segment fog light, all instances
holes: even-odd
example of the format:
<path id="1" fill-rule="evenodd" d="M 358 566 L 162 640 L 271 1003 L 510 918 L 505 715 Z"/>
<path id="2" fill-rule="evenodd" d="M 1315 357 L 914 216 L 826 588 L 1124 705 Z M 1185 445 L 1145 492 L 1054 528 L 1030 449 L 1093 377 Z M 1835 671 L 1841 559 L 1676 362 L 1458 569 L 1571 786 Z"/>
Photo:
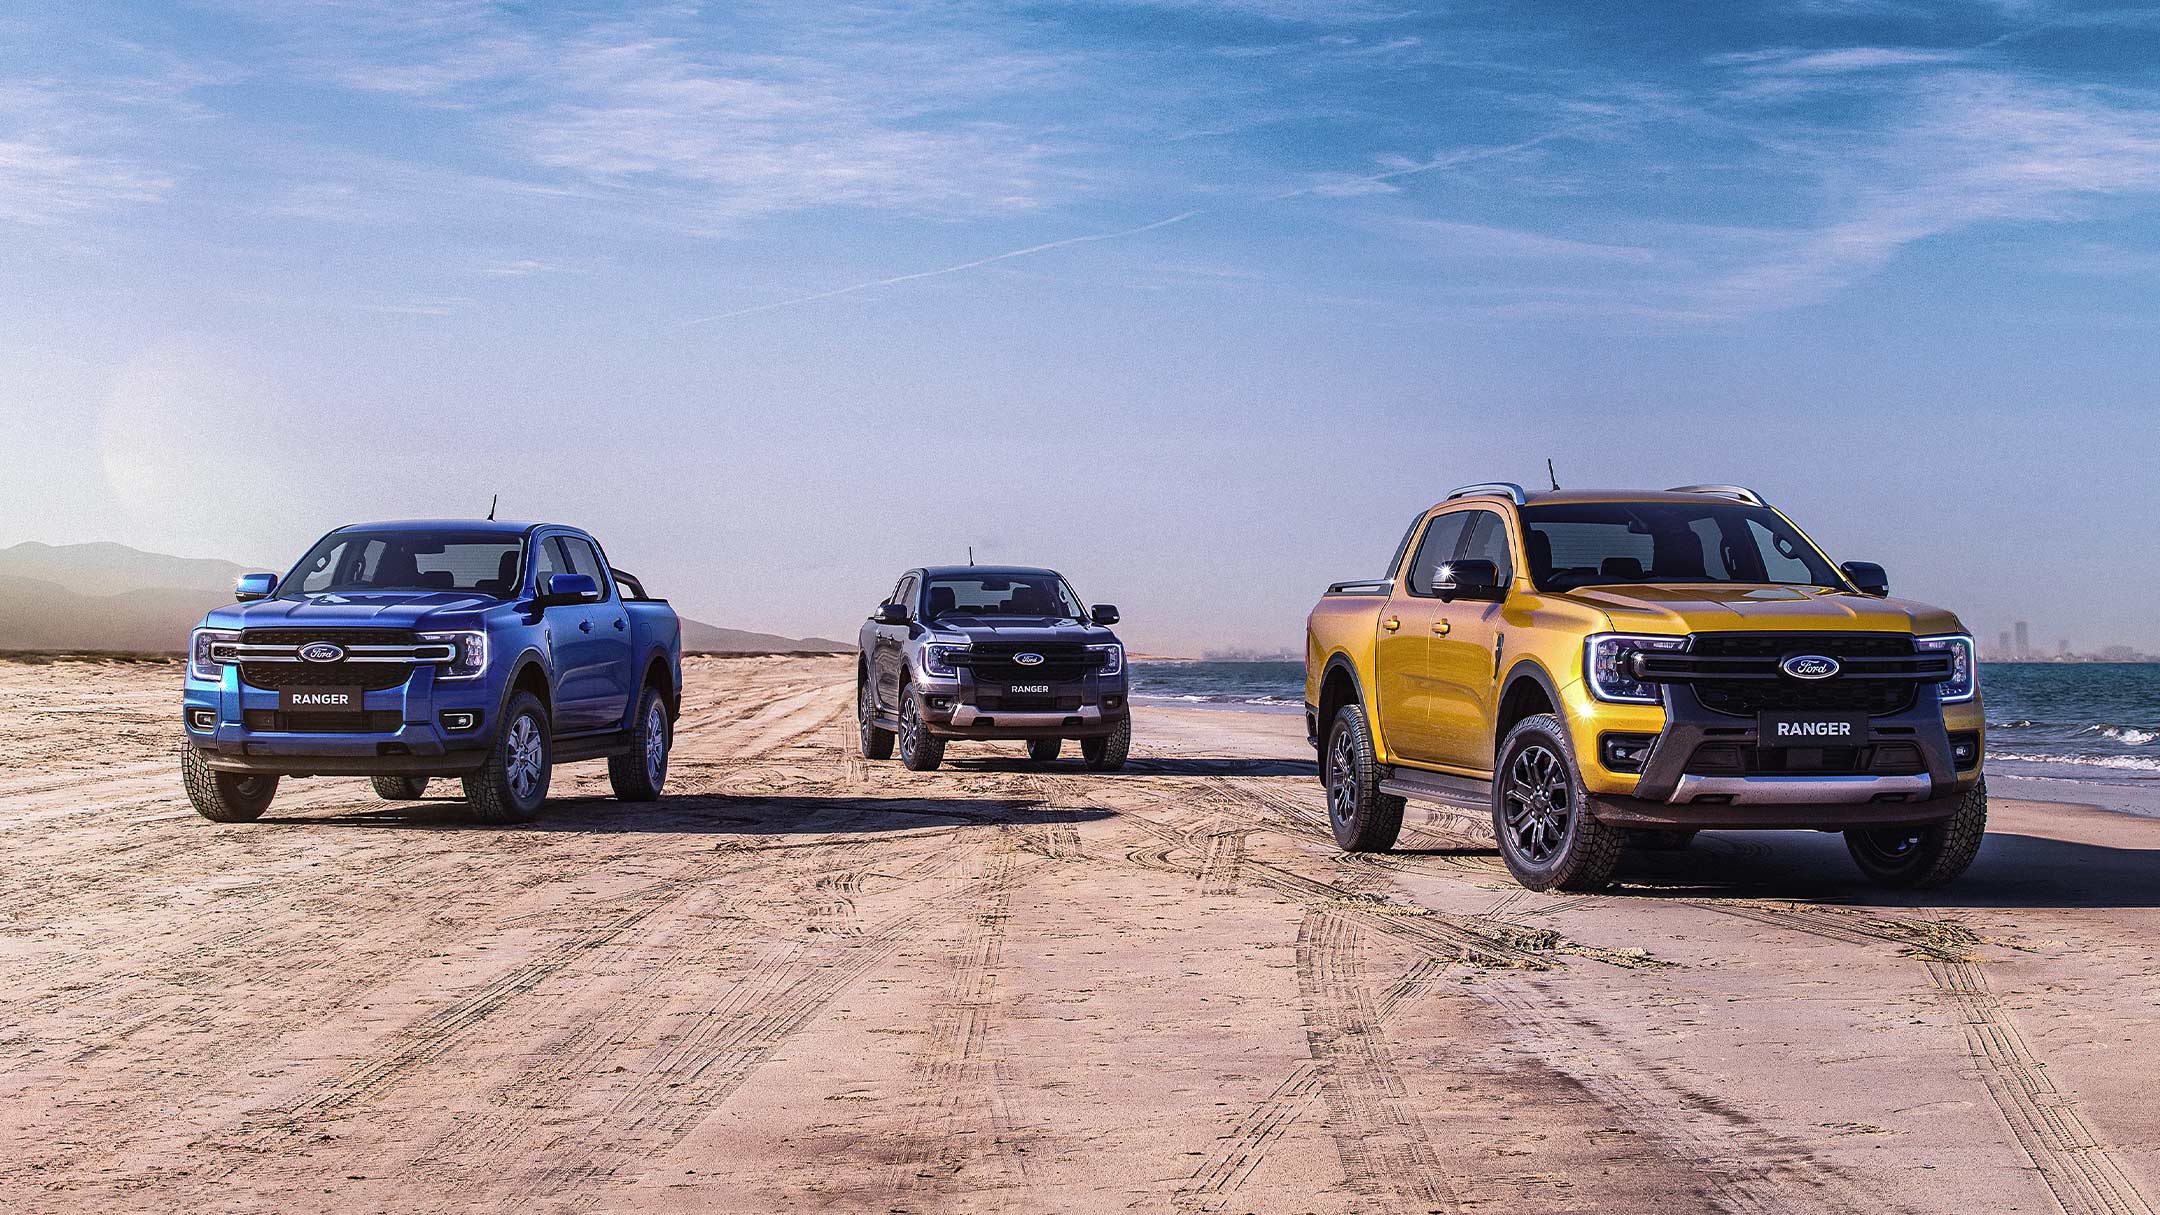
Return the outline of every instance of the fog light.
<path id="1" fill-rule="evenodd" d="M 444 729 L 451 732 L 466 732 L 475 728 L 479 722 L 478 713 L 471 711 L 446 711 L 440 714 L 440 720 Z"/>
<path id="2" fill-rule="evenodd" d="M 927 698 L 929 704 L 933 709 L 942 710 L 948 709 L 954 704 L 954 698 L 947 696 L 931 696 Z"/>
<path id="3" fill-rule="evenodd" d="M 198 732 L 214 732 L 216 725 L 216 710 L 196 708 L 187 711 L 187 721 L 190 728 Z"/>
<path id="4" fill-rule="evenodd" d="M 1958 733 L 1950 736 L 1950 752 L 1954 767 L 1958 769 L 1969 769 L 1978 765 L 1981 759 L 1981 747 L 1978 733 Z"/>
<path id="5" fill-rule="evenodd" d="M 1600 753 L 1603 766 L 1610 771 L 1624 773 L 1640 773 L 1658 736 L 1651 734 L 1633 734 L 1609 733 L 1600 736 Z"/>
<path id="6" fill-rule="evenodd" d="M 1109 694 L 1103 696 L 1101 702 L 1102 708 L 1107 711 L 1115 711 L 1123 708 L 1125 701 L 1125 696 L 1121 694 Z"/>

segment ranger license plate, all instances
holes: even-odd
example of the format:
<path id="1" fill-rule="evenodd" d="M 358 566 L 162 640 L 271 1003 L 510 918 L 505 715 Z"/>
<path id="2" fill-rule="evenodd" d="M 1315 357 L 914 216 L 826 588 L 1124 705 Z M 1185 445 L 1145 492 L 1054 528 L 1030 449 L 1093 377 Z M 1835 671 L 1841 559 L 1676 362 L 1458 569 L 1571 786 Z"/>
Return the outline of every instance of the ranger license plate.
<path id="1" fill-rule="evenodd" d="M 1007 694 L 1015 696 L 1036 695 L 1048 695 L 1051 690 L 1049 684 L 1015 684 L 1008 686 Z"/>
<path id="2" fill-rule="evenodd" d="M 363 692 L 361 688 L 313 687 L 281 690 L 279 696 L 279 710 L 289 713 L 355 713 L 363 710 Z"/>
<path id="3" fill-rule="evenodd" d="M 1767 747 L 1809 747 L 1858 745 L 1867 741 L 1868 719 L 1865 713 L 1818 712 L 1765 712 L 1759 717 L 1759 745 Z"/>

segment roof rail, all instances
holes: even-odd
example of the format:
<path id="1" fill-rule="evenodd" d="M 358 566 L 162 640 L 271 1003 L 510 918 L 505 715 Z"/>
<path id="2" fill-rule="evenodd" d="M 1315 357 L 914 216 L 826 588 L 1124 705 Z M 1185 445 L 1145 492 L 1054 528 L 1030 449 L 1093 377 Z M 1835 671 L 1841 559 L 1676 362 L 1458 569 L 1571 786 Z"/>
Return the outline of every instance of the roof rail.
<path id="1" fill-rule="evenodd" d="M 1490 494 L 1509 497 L 1516 506 L 1523 506 L 1527 500 L 1527 493 L 1520 484 L 1506 482 L 1489 482 L 1472 484 L 1459 487 L 1446 494 L 1446 500 L 1469 496 Z"/>
<path id="2" fill-rule="evenodd" d="M 1733 498 L 1748 504 L 1758 506 L 1767 506 L 1766 501 L 1754 491 L 1742 486 L 1717 484 L 1702 484 L 1673 487 L 1665 492 L 1710 494 Z"/>

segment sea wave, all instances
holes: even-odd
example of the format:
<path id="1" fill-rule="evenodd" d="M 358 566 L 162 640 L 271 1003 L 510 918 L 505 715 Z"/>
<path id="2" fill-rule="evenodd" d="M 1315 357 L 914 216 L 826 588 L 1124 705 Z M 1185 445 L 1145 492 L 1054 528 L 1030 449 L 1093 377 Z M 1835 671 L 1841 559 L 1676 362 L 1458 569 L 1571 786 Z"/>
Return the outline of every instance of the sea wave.
<path id="1" fill-rule="evenodd" d="M 2131 746 L 2143 746 L 2160 739 L 2160 731 L 2149 730 L 2102 723 L 2085 727 L 2077 732 L 2080 736 L 2093 736 L 2104 737 Z"/>
<path id="2" fill-rule="evenodd" d="M 1990 753 L 1989 760 L 2066 765 L 2076 767 L 2093 767 L 2113 770 L 2160 773 L 2160 756 L 2126 755 L 2079 755 L 2039 752 L 2020 752 L 2016 753 Z"/>

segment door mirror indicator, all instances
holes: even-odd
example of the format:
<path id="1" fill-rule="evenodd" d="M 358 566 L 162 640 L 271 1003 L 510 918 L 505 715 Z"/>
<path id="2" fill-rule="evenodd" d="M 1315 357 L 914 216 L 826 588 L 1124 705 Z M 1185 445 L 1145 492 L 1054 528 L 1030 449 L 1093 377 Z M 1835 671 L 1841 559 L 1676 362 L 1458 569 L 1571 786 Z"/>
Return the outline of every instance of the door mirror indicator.
<path id="1" fill-rule="evenodd" d="M 596 580 L 587 575 L 568 573 L 557 573 L 545 577 L 538 598 L 539 605 L 543 608 L 569 604 L 597 602 L 602 596 Z"/>
<path id="2" fill-rule="evenodd" d="M 904 625 L 910 621 L 906 605 L 898 603 L 881 604 L 874 618 L 881 625 Z"/>
<path id="3" fill-rule="evenodd" d="M 1886 572 L 1881 565 L 1870 562 L 1847 562 L 1841 564 L 1840 570 L 1860 593 L 1883 598 L 1889 594 L 1889 585 Z"/>
<path id="4" fill-rule="evenodd" d="M 1504 591 L 1496 563 L 1488 559 L 1468 558 L 1443 565 L 1435 572 L 1434 590 L 1444 602 L 1456 599 L 1500 599 Z"/>
<path id="5" fill-rule="evenodd" d="M 275 591 L 278 581 L 276 575 L 265 573 L 248 573 L 240 576 L 236 582 L 234 594 L 236 601 L 243 602 L 255 601 L 269 598 Z"/>
<path id="6" fill-rule="evenodd" d="M 1092 621 L 1097 625 L 1108 626 L 1117 624 L 1121 617 L 1118 609 L 1115 605 L 1105 604 L 1098 604 L 1090 607 L 1089 614 Z"/>

